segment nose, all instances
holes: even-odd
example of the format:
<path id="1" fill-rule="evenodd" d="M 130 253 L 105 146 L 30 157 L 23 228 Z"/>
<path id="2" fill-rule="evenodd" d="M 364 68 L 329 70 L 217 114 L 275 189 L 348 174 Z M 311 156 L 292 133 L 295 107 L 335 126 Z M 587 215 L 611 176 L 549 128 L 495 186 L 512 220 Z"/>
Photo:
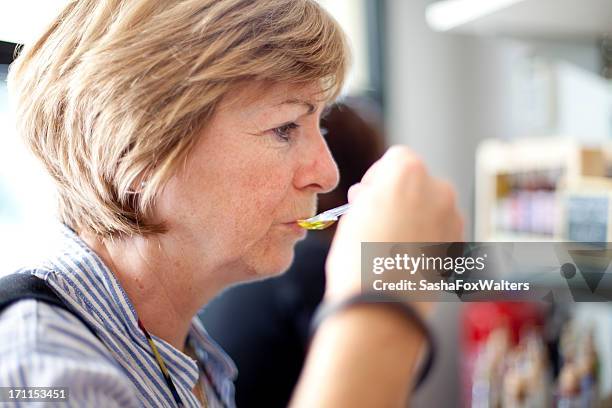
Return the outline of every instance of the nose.
<path id="1" fill-rule="evenodd" d="M 325 140 L 318 128 L 312 138 L 307 138 L 312 140 L 302 153 L 303 160 L 299 170 L 296 173 L 294 182 L 296 187 L 301 190 L 308 189 L 316 193 L 325 193 L 333 190 L 339 184 L 339 171 Z"/>

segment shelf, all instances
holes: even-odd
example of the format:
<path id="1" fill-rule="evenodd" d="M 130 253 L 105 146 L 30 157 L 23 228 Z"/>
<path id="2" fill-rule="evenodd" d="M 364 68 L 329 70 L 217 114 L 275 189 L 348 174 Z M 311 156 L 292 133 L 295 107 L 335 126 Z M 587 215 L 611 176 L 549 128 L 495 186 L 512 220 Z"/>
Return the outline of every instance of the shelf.
<path id="1" fill-rule="evenodd" d="M 489 140 L 482 142 L 477 150 L 476 173 L 475 233 L 476 241 L 508 241 L 512 242 L 570 240 L 585 241 L 584 236 L 596 236 L 595 241 L 612 241 L 612 192 L 612 180 L 609 176 L 612 165 L 611 144 L 605 143 L 598 146 L 584 146 L 575 141 L 565 138 L 546 137 L 518 139 L 511 142 Z M 514 231 L 533 231 L 538 233 L 523 233 Z M 554 196 L 546 195 L 554 190 Z"/>
<path id="2" fill-rule="evenodd" d="M 516 232 L 496 232 L 491 235 L 486 237 L 485 241 L 488 242 L 557 242 L 562 241 L 560 237 L 555 236 L 547 234 L 524 233 Z"/>
<path id="3" fill-rule="evenodd" d="M 520 37 L 549 38 L 573 38 L 594 39 L 612 33 L 612 1 L 608 0 L 446 0 L 433 3 L 427 8 L 426 15 L 430 27 L 438 31 L 491 35 L 506 35 Z"/>

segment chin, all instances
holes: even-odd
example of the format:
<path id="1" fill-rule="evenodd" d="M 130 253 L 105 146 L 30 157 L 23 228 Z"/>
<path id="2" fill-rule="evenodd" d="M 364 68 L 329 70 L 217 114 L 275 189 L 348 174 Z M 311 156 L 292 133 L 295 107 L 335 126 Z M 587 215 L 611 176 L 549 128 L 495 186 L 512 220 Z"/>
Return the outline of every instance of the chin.
<path id="1" fill-rule="evenodd" d="M 294 244 L 289 249 L 285 244 L 281 249 L 266 251 L 251 262 L 249 262 L 250 268 L 249 278 L 254 280 L 277 276 L 288 270 L 292 263 L 294 258 Z"/>
<path id="2" fill-rule="evenodd" d="M 298 234 L 293 230 L 285 226 L 272 229 L 268 234 L 253 245 L 241 256 L 242 264 L 247 267 L 247 280 L 253 280 L 262 279 L 279 275 L 285 272 L 291 265 L 294 258 L 294 250 L 297 243 L 305 238 L 306 234 L 302 233 Z"/>
<path id="3" fill-rule="evenodd" d="M 281 257 L 280 256 L 273 260 L 270 260 L 270 265 L 264 270 L 262 274 L 266 276 L 276 276 L 282 274 L 287 271 L 293 262 L 294 254 L 293 250 L 291 250 L 290 253 L 285 256 Z"/>

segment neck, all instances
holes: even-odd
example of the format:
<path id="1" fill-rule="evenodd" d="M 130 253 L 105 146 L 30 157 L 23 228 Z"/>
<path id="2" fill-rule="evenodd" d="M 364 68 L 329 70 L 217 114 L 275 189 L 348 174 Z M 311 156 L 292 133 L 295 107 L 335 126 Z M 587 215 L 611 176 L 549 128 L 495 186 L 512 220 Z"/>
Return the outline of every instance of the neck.
<path id="1" fill-rule="evenodd" d="M 96 237 L 81 233 L 82 238 L 101 258 L 121 284 L 134 307 L 138 317 L 148 332 L 166 341 L 179 350 L 184 351 L 185 343 L 193 317 L 222 287 L 210 277 L 221 276 L 205 265 L 194 266 L 189 264 L 187 259 L 167 256 L 173 251 L 166 251 L 161 242 L 139 237 L 112 241 L 102 241 Z"/>

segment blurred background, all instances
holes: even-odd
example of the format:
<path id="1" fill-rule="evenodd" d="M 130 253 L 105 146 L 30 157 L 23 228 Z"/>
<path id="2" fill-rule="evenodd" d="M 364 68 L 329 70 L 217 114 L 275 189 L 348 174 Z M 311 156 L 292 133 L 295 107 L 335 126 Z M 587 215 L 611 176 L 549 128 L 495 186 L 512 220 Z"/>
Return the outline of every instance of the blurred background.
<path id="1" fill-rule="evenodd" d="M 345 91 L 348 105 L 389 144 L 405 143 L 423 157 L 433 173 L 454 183 L 466 221 L 468 239 L 483 241 L 610 241 L 612 171 L 612 0 L 319 0 L 343 25 L 351 41 L 355 64 Z M 608 304 L 583 304 L 572 307 L 547 307 L 519 304 L 481 304 L 465 307 L 442 303 L 432 321 L 440 343 L 440 359 L 430 379 L 413 400 L 413 407 L 496 406 L 612 406 L 607 398 L 612 392 L 612 310 Z M 0 271 L 8 271 L 30 254 L 21 251 L 23 241 L 47 249 L 48 243 L 27 232 L 34 228 L 50 228 L 55 202 L 51 185 L 14 135 L 4 79 L 16 45 L 29 42 L 66 2 L 61 0 L 32 1 L 4 0 L 0 12 Z M 221 298 L 202 314 L 212 335 L 230 342 L 222 324 L 228 313 Z M 307 280 L 300 284 L 322 286 L 321 280 Z M 274 384 L 262 383 L 263 391 L 274 392 Z M 266 377 L 266 366 L 257 371 Z"/>

